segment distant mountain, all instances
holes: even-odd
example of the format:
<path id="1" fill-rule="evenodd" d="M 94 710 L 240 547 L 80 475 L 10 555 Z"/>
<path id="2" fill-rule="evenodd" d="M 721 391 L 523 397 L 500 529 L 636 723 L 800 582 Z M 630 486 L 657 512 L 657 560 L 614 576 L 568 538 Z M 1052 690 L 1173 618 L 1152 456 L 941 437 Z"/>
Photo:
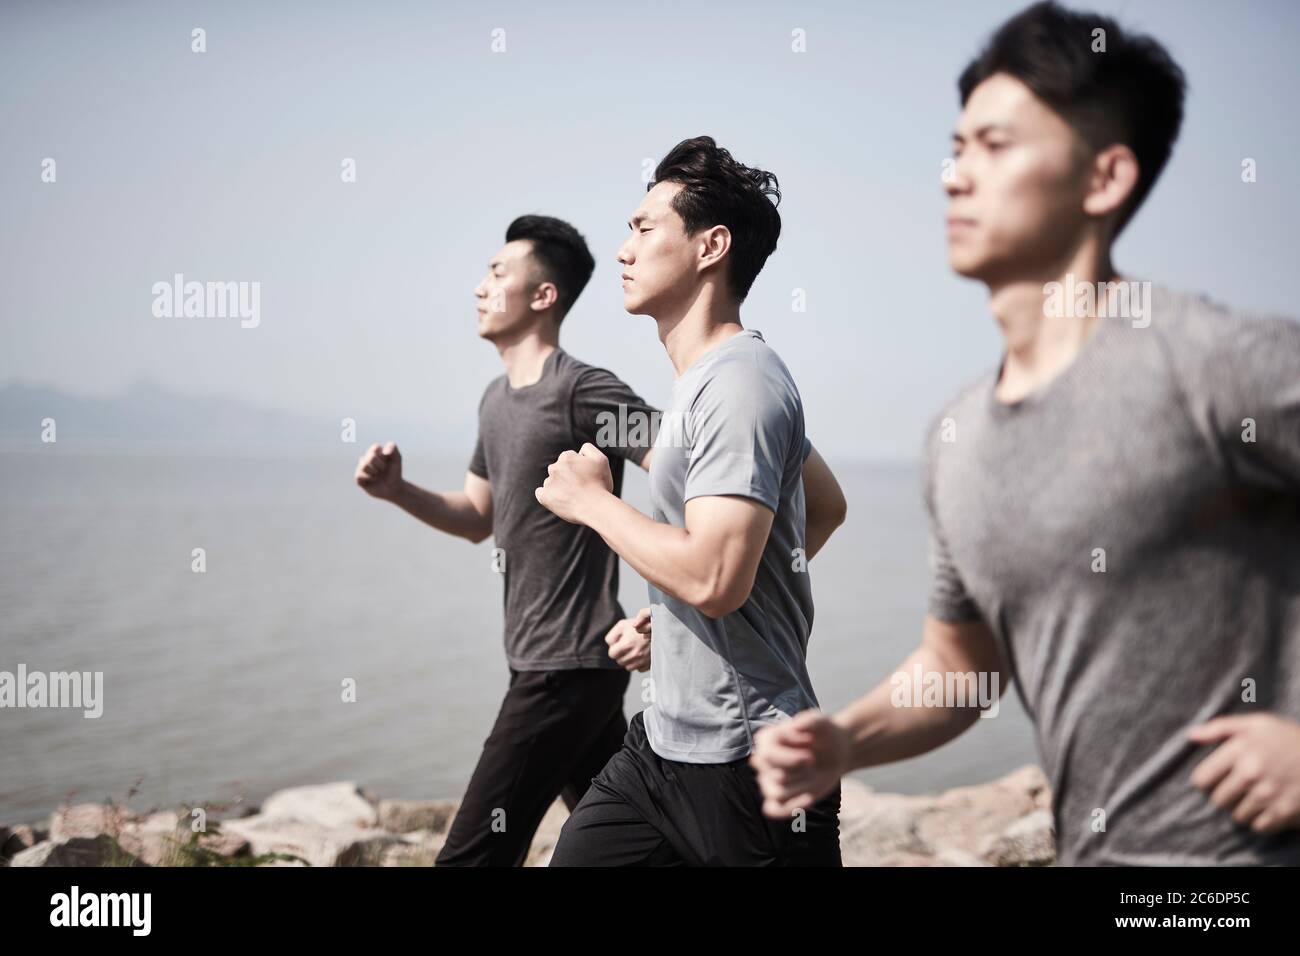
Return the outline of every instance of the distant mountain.
<path id="1" fill-rule="evenodd" d="M 143 378 L 110 397 L 83 396 L 46 386 L 17 382 L 0 386 L 0 448 L 40 447 L 44 419 L 54 419 L 59 448 L 254 451 L 331 451 L 340 447 L 343 414 L 311 414 L 259 405 L 232 398 L 175 391 Z M 469 456 L 474 439 L 475 422 L 452 428 L 428 423 L 357 419 L 356 444 L 360 446 L 392 437 L 409 450 Z"/>

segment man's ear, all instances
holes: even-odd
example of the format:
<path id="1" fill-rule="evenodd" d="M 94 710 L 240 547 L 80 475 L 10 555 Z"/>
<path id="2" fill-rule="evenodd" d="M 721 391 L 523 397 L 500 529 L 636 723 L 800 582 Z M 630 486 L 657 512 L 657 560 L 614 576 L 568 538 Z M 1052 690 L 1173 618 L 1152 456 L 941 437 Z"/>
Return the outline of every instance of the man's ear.
<path id="1" fill-rule="evenodd" d="M 1123 144 L 1112 144 L 1098 153 L 1093 161 L 1088 191 L 1085 195 L 1083 209 L 1087 215 L 1099 218 L 1110 216 L 1123 208 L 1137 186 L 1140 172 L 1138 160 L 1131 148 Z"/>
<path id="2" fill-rule="evenodd" d="M 731 243 L 731 237 L 729 229 L 723 225 L 718 225 L 701 231 L 696 240 L 699 244 L 700 254 L 698 265 L 699 270 L 712 266 L 722 259 L 729 250 Z"/>
<path id="3" fill-rule="evenodd" d="M 533 311 L 544 311 L 555 306 L 558 301 L 558 289 L 554 283 L 549 281 L 542 281 L 533 291 L 529 306 Z"/>

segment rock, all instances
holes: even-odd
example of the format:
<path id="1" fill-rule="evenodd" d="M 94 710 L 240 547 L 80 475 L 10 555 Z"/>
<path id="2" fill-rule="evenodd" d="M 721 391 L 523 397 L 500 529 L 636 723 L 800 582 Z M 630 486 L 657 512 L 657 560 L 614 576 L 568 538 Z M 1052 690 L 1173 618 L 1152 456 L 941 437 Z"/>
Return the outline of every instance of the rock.
<path id="1" fill-rule="evenodd" d="M 177 864 L 177 846 L 189 840 L 188 832 L 182 828 L 183 817 L 179 812 L 164 810 L 141 816 L 121 807 L 92 804 L 83 804 L 58 809 L 50 819 L 50 841 L 57 842 L 79 837 L 109 836 L 127 853 L 149 866 Z"/>
<path id="2" fill-rule="evenodd" d="M 956 788 L 934 797 L 918 823 L 918 833 L 924 843 L 933 848 L 950 847 L 977 856 L 987 836 L 1001 832 L 1014 821 L 1036 809 L 1033 792 L 1024 786 L 1026 780 L 1010 775 L 987 784 Z"/>
<path id="3" fill-rule="evenodd" d="M 446 832 L 437 832 L 431 829 L 423 829 L 404 834 L 401 838 L 403 842 L 386 847 L 383 852 L 380 865 L 385 866 L 404 866 L 427 867 L 435 865 L 437 855 L 445 844 Z"/>
<path id="4" fill-rule="evenodd" d="M 91 837 L 106 834 L 116 837 L 124 823 L 133 818 L 129 812 L 120 807 L 95 804 L 80 804 L 73 806 L 60 808 L 51 815 L 49 826 L 49 839 L 56 842 L 73 837 Z"/>
<path id="5" fill-rule="evenodd" d="M 845 866 L 946 865 L 956 866 L 1021 865 L 1015 859 L 1042 859 L 1041 822 L 1026 823 L 1023 830 L 1012 829 L 1021 820 L 1041 821 L 1044 806 L 1050 806 L 1050 790 L 1040 768 L 1028 765 L 989 783 L 957 788 L 935 795 L 914 796 L 876 793 L 849 777 L 842 782 L 841 821 L 841 848 Z M 1010 830 L 1013 835 L 995 849 L 993 843 Z"/>
<path id="6" fill-rule="evenodd" d="M 872 794 L 869 801 L 856 807 L 850 805 L 847 809 L 842 805 L 840 821 L 841 841 L 841 855 L 846 866 L 884 866 L 884 859 L 899 853 L 927 855 L 930 850 L 917 834 L 917 825 L 924 799 L 894 794 Z"/>
<path id="7" fill-rule="evenodd" d="M 20 824 L 13 826 L 0 826 L 0 859 L 7 859 L 26 849 L 31 847 L 42 841 L 33 827 L 25 824 Z"/>
<path id="8" fill-rule="evenodd" d="M 178 844 L 188 839 L 180 828 L 182 819 L 179 813 L 172 811 L 158 811 L 142 819 L 132 819 L 123 823 L 118 839 L 123 848 L 151 866 L 163 865 L 164 861 L 175 862 L 174 855 Z"/>
<path id="9" fill-rule="evenodd" d="M 880 794 L 852 777 L 841 782 L 841 855 L 845 866 L 1023 866 L 1052 864 L 1055 860 L 1050 788 L 1039 767 L 1025 766 L 993 782 L 927 795 Z M 260 812 L 222 821 L 215 831 L 200 835 L 198 844 L 229 860 L 244 855 L 287 854 L 303 859 L 268 861 L 271 866 L 434 866 L 458 806 L 455 801 L 380 800 L 351 781 L 282 789 L 268 797 Z M 14 866 L 148 865 L 165 865 L 187 862 L 175 843 L 188 843 L 192 836 L 182 812 L 160 811 L 141 816 L 119 807 L 84 804 L 59 809 L 50 819 L 49 840 L 37 826 L 0 827 L 0 855 L 11 856 Z M 523 864 L 532 867 L 548 865 L 568 811 L 558 799 L 546 810 Z"/>
<path id="10" fill-rule="evenodd" d="M 929 854 L 901 852 L 888 854 L 870 863 L 856 862 L 850 862 L 848 858 L 844 859 L 844 866 L 912 867 L 930 867 L 949 866 L 954 865 Z"/>
<path id="11" fill-rule="evenodd" d="M 408 833 L 421 830 L 443 832 L 447 830 L 459 804 L 455 801 L 380 800 L 378 804 L 378 824 L 382 829 L 394 833 Z"/>
<path id="12" fill-rule="evenodd" d="M 982 867 L 990 865 L 978 856 L 953 847 L 942 847 L 933 856 L 934 865 L 961 867 Z"/>
<path id="13" fill-rule="evenodd" d="M 272 794 L 261 807 L 261 816 L 297 820 L 324 828 L 373 827 L 379 825 L 378 811 L 374 805 L 352 781 L 283 789 Z"/>
<path id="14" fill-rule="evenodd" d="M 225 859 L 234 859 L 251 854 L 251 843 L 244 837 L 222 830 L 215 833 L 204 833 L 199 837 L 198 842 L 201 847 Z"/>
<path id="15" fill-rule="evenodd" d="M 94 836 L 76 836 L 40 843 L 15 855 L 9 865 L 15 867 L 95 867 L 118 866 L 143 866 L 147 865 L 124 850 L 113 838 L 105 833 Z"/>
<path id="16" fill-rule="evenodd" d="M 1046 809 L 1037 809 L 1029 814 L 1011 823 L 1002 833 L 986 839 L 981 857 L 993 866 L 1039 866 L 1050 865 L 1055 862 L 1055 845 L 1052 813 Z"/>
<path id="17" fill-rule="evenodd" d="M 383 849 L 390 845 L 403 842 L 400 836 L 372 828 L 356 827 L 328 827 L 298 819 L 261 814 L 256 816 L 223 822 L 222 829 L 225 833 L 244 838 L 249 842 L 253 854 L 258 856 L 268 853 L 282 853 L 302 857 L 309 865 L 318 867 L 376 865 L 381 862 Z"/>

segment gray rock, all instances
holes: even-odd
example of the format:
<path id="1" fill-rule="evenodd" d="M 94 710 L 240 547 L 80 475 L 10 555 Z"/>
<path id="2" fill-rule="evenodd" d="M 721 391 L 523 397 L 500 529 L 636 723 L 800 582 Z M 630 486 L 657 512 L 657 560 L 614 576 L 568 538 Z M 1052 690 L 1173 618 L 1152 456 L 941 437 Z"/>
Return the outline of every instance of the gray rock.
<path id="1" fill-rule="evenodd" d="M 173 811 L 158 811 L 146 817 L 127 820 L 122 824 L 118 840 L 122 847 L 151 866 L 161 865 L 165 862 L 175 862 L 176 849 L 178 844 L 188 839 L 188 835 L 181 830 L 181 815 Z"/>
<path id="2" fill-rule="evenodd" d="M 1002 833 L 986 839 L 981 855 L 984 860 L 994 866 L 1046 866 L 1056 862 L 1053 819 L 1050 810 L 1037 809 L 1029 814 L 1011 823 Z"/>
<path id="3" fill-rule="evenodd" d="M 77 836 L 40 843 L 15 855 L 9 865 L 15 867 L 94 867 L 117 866 L 143 866 L 147 865 L 127 852 L 107 834 L 101 834 L 92 837 Z"/>
<path id="4" fill-rule="evenodd" d="M 291 854 L 302 858 L 310 865 L 319 867 L 377 865 L 382 861 L 382 852 L 386 846 L 404 842 L 400 836 L 371 828 L 353 827 L 327 827 L 297 819 L 261 814 L 253 817 L 226 821 L 221 825 L 224 832 L 247 840 L 254 855 L 273 853 Z"/>
<path id="5" fill-rule="evenodd" d="M 51 815 L 49 823 L 49 839 L 54 842 L 74 837 L 93 837 L 104 833 L 115 837 L 127 821 L 133 819 L 130 813 L 121 807 L 96 804 L 81 804 L 59 808 Z"/>
<path id="6" fill-rule="evenodd" d="M 274 792 L 261 806 L 261 816 L 298 820 L 327 828 L 354 827 L 374 827 L 378 825 L 378 810 L 354 782 L 333 783 L 289 788 Z"/>
<path id="7" fill-rule="evenodd" d="M 382 829 L 394 833 L 408 833 L 419 830 L 444 831 L 448 829 L 458 807 L 458 801 L 426 801 L 385 799 L 378 802 L 378 824 Z"/>
<path id="8" fill-rule="evenodd" d="M 34 827 L 25 824 L 10 826 L 0 826 L 0 859 L 7 859 L 33 846 L 42 841 Z"/>

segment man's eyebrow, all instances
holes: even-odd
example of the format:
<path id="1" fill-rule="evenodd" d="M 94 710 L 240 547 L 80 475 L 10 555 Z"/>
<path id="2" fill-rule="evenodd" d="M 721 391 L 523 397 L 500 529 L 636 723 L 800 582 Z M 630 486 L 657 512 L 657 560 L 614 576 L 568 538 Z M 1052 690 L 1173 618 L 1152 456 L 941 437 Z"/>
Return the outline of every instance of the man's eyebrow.
<path id="1" fill-rule="evenodd" d="M 1000 123 L 987 123 L 975 129 L 971 134 L 973 138 L 979 138 L 990 132 L 1011 132 L 1012 128 L 1010 124 Z M 954 142 L 964 142 L 966 137 L 960 131 L 953 131 L 952 138 Z"/>
<path id="2" fill-rule="evenodd" d="M 503 264 L 501 260 L 497 259 L 494 259 L 489 262 L 489 268 L 494 268 L 499 265 Z"/>
<path id="3" fill-rule="evenodd" d="M 649 214 L 642 212 L 643 213 L 638 213 L 628 222 L 629 228 L 635 228 L 636 225 L 650 218 Z"/>

